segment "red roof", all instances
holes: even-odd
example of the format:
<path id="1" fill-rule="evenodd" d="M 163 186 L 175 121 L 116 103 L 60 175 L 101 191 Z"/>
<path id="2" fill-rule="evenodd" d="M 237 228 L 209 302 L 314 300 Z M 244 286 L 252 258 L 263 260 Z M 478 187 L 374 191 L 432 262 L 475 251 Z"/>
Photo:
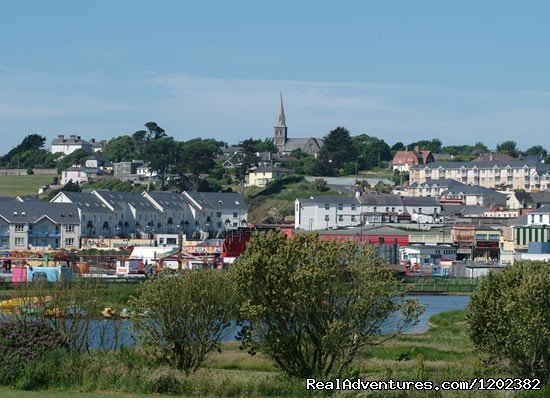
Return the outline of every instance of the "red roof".
<path id="1" fill-rule="evenodd" d="M 416 165 L 424 162 L 423 160 L 423 156 L 415 151 L 412 150 L 408 151 L 397 151 L 392 161 L 393 165 L 403 165 L 407 164 L 412 165 Z"/>

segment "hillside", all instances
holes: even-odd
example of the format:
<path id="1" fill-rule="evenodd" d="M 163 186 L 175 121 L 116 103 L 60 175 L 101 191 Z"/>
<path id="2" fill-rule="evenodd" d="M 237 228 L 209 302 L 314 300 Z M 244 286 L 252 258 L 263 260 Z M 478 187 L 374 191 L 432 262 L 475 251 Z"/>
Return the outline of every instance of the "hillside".
<path id="1" fill-rule="evenodd" d="M 7 176 L 0 176 L 0 196 L 7 196 L 12 197 L 20 195 L 37 195 L 38 189 L 45 184 L 51 184 L 56 175 L 50 174 L 37 174 L 35 175 Z"/>
<path id="2" fill-rule="evenodd" d="M 264 189 L 258 188 L 249 188 L 245 189 L 245 196 L 249 203 L 249 222 L 255 223 L 270 222 L 265 220 L 268 216 L 272 216 L 275 221 L 282 221 L 285 216 L 294 216 L 294 201 L 298 198 L 309 198 L 310 196 L 329 195 L 337 195 L 338 192 L 331 190 L 326 190 L 322 192 L 317 191 L 313 184 L 306 181 L 303 176 L 291 175 L 276 181 Z"/>

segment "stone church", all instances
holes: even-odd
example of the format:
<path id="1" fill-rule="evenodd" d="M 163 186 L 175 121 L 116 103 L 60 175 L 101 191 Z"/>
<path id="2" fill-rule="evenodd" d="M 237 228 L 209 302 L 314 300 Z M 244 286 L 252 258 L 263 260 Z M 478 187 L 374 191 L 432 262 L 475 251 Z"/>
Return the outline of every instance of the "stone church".
<path id="1" fill-rule="evenodd" d="M 323 144 L 323 139 L 310 137 L 308 138 L 288 138 L 287 134 L 288 130 L 286 123 L 282 95 L 281 93 L 280 104 L 280 108 L 274 129 L 274 143 L 277 147 L 280 155 L 289 155 L 293 151 L 299 149 L 312 156 L 317 157 L 318 154 Z"/>

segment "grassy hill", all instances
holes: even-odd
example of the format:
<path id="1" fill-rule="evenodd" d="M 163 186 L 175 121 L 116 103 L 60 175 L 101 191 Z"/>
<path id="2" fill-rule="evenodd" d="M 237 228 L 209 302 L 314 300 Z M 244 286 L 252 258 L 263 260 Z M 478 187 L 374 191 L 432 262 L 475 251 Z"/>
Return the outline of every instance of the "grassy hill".
<path id="1" fill-rule="evenodd" d="M 0 196 L 8 196 L 12 197 L 20 195 L 37 195 L 38 190 L 42 185 L 51 184 L 53 179 L 57 175 L 53 174 L 35 175 L 9 176 L 0 176 Z"/>
<path id="2" fill-rule="evenodd" d="M 285 216 L 294 215 L 294 201 L 298 198 L 309 198 L 310 196 L 329 195 L 337 195 L 338 193 L 333 190 L 326 190 L 322 192 L 317 191 L 313 184 L 307 181 L 301 176 L 291 175 L 273 182 L 272 184 L 265 188 L 249 188 L 245 189 L 245 195 L 249 203 L 249 221 L 255 223 L 261 223 L 266 217 L 270 215 L 274 216 L 276 220 L 282 220 Z"/>

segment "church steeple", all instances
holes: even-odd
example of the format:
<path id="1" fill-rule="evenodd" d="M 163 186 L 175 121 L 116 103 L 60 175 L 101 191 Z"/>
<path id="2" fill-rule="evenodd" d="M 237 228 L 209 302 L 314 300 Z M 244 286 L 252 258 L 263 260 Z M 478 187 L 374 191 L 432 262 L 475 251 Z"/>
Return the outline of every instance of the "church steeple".
<path id="1" fill-rule="evenodd" d="M 280 152 L 282 152 L 287 141 L 287 129 L 285 116 L 284 111 L 282 92 L 280 95 L 280 107 L 275 127 L 274 138 L 274 143 L 278 148 Z"/>
<path id="2" fill-rule="evenodd" d="M 286 124 L 284 110 L 282 93 L 281 91 L 280 98 L 280 107 L 277 119 L 276 127 L 286 127 Z"/>

